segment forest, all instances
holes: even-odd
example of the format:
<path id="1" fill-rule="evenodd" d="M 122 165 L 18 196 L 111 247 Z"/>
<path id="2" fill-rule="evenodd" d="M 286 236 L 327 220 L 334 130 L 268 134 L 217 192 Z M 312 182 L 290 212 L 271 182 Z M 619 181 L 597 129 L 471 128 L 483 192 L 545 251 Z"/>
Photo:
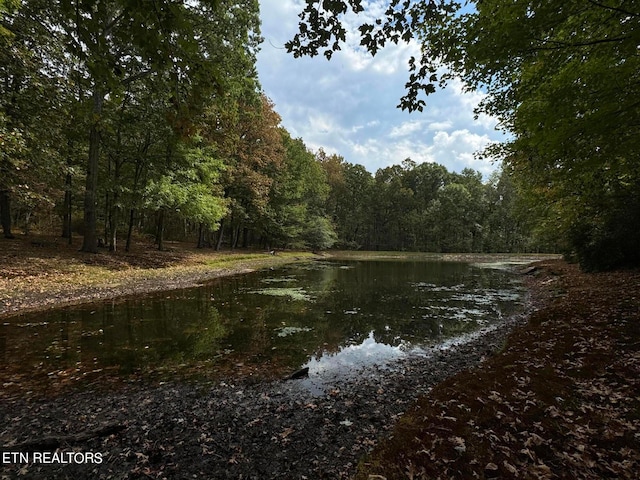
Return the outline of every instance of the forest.
<path id="1" fill-rule="evenodd" d="M 640 467 L 640 268 L 640 2 L 633 0 L 296 0 L 298 31 L 284 46 L 290 55 L 331 61 L 352 34 L 372 56 L 391 43 L 416 42 L 421 55 L 407 59 L 407 83 L 397 106 L 417 116 L 429 108 L 429 96 L 455 79 L 484 97 L 476 112 L 498 119 L 507 139 L 477 154 L 499 166 L 487 179 L 475 170 L 449 171 L 441 164 L 404 159 L 371 173 L 337 152 L 314 148 L 288 132 L 257 75 L 256 60 L 261 41 L 259 0 L 0 0 L 0 279 L 0 413 L 3 478 L 488 478 L 637 478 Z M 323 359 L 354 351 L 368 357 L 391 351 L 390 361 L 363 367 L 346 360 L 345 371 L 311 367 Z M 429 255 L 383 251 L 462 253 L 555 253 L 551 255 Z M 30 453 L 51 451 L 75 462 L 39 462 Z M 363 250 L 314 255 L 326 249 Z M 102 462 L 80 462 L 95 453 Z"/>
<path id="2" fill-rule="evenodd" d="M 531 13 L 525 1 L 507 7 L 496 1 L 479 3 L 475 12 L 458 14 L 455 3 L 441 2 L 438 12 L 425 8 L 424 2 L 393 2 L 379 23 L 360 26 L 364 44 L 373 54 L 388 41 L 418 37 L 423 44 L 424 58 L 409 60 L 410 79 L 400 107 L 421 111 L 426 104 L 421 97 L 456 75 L 471 88 L 484 88 L 489 94 L 481 108 L 498 117 L 515 138 L 484 153 L 503 160 L 502 168 L 487 180 L 470 168 L 458 173 L 435 163 L 418 164 L 410 159 L 372 173 L 334 153 L 313 151 L 283 128 L 275 106 L 261 89 L 255 66 L 261 39 L 258 0 L 146 1 L 85 1 L 3 0 L 0 4 L 0 141 L 0 215 L 4 237 L 37 231 L 55 232 L 70 242 L 82 236 L 81 251 L 128 249 L 135 235 L 148 236 L 163 250 L 166 240 L 194 241 L 199 247 L 279 249 L 285 248 L 395 250 L 442 252 L 519 252 L 562 251 L 588 269 L 605 269 L 639 263 L 639 234 L 635 226 L 640 212 L 638 152 L 638 93 L 637 14 L 622 0 L 608 7 L 592 1 L 584 10 L 574 0 L 559 10 Z M 347 10 L 346 2 L 311 2 L 301 15 L 300 32 L 287 46 L 295 56 L 323 53 L 329 59 L 341 40 L 339 16 Z M 559 26 L 551 32 L 545 31 L 547 20 Z M 357 14 L 362 8 L 358 0 L 349 4 Z M 574 24 L 585 24 L 577 39 Z M 450 72 L 438 78 L 442 63 Z M 403 24 L 398 18 L 423 19 Z"/>

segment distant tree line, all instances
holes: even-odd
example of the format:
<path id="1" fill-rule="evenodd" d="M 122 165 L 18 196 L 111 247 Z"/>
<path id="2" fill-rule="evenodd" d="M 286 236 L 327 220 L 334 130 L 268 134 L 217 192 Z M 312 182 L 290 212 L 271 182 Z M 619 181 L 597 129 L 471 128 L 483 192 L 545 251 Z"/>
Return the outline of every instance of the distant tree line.
<path id="1" fill-rule="evenodd" d="M 339 248 L 452 252 L 525 252 L 554 247 L 535 231 L 539 227 L 507 170 L 496 173 L 484 182 L 480 173 L 467 169 L 455 174 L 434 163 L 417 164 L 409 159 L 371 174 L 363 166 L 350 164 L 338 155 L 310 151 L 301 139 L 290 138 L 270 100 L 261 92 L 255 69 L 255 56 L 260 42 L 258 0 L 143 1 L 113 0 L 84 1 L 6 0 L 0 3 L 0 216 L 4 237 L 11 238 L 17 228 L 54 231 L 70 241 L 74 234 L 83 236 L 82 251 L 95 252 L 100 244 L 113 251 L 130 248 L 134 233 L 152 236 L 161 250 L 167 239 L 195 241 L 200 248 Z"/>
<path id="2" fill-rule="evenodd" d="M 507 174 L 497 171 L 484 183 L 480 173 L 468 168 L 459 173 L 449 172 L 444 166 L 434 163 L 416 163 L 407 158 L 402 164 L 379 169 L 373 176 L 360 165 L 349 164 L 336 155 L 327 157 L 320 155 L 331 188 L 326 209 L 337 229 L 338 245 L 343 248 L 360 248 L 370 250 L 395 250 L 445 252 L 520 252 L 548 250 L 554 247 L 535 235 L 535 219 L 530 216 L 527 207 L 520 202 L 517 189 Z"/>
<path id="3" fill-rule="evenodd" d="M 504 159 L 505 168 L 538 223 L 536 230 L 554 242 L 569 257 L 577 260 L 585 270 L 600 270 L 640 265 L 640 54 L 640 3 L 635 0 L 539 0 L 401 1 L 391 0 L 373 6 L 361 0 L 337 1 L 307 0 L 300 15 L 299 31 L 285 46 L 295 56 L 322 55 L 330 59 L 345 41 L 344 14 L 348 11 L 361 16 L 360 42 L 373 56 L 388 43 L 415 40 L 420 43 L 421 56 L 408 58 L 408 82 L 398 107 L 412 111 L 422 111 L 427 105 L 425 97 L 455 78 L 462 80 L 468 90 L 480 89 L 487 94 L 477 111 L 500 119 L 501 127 L 510 133 L 510 140 L 493 146 L 490 153 Z"/>

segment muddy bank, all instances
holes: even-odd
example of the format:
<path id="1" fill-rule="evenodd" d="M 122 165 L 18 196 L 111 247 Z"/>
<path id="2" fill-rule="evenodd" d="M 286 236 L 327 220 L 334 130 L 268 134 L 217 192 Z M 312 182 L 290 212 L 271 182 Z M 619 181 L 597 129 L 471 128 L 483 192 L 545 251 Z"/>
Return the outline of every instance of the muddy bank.
<path id="1" fill-rule="evenodd" d="M 477 368 L 463 372 L 438 384 L 406 413 L 388 438 L 380 443 L 371 455 L 361 461 L 357 480 L 406 478 L 407 473 L 416 479 L 453 478 L 600 479 L 604 478 L 637 479 L 640 468 L 640 396 L 640 270 L 594 273 L 582 273 L 577 266 L 558 261 L 537 263 L 529 279 L 536 298 L 544 301 L 530 315 L 526 325 L 513 331 L 504 348 Z"/>
<path id="2" fill-rule="evenodd" d="M 507 320 L 493 330 L 472 338 L 465 343 L 405 357 L 391 370 L 371 369 L 354 373 L 350 379 L 326 379 L 322 393 L 311 392 L 304 380 L 262 382 L 254 380 L 218 381 L 212 385 L 176 383 L 126 385 L 115 391 L 95 390 L 71 393 L 53 399 L 39 400 L 24 398 L 1 401 L 0 406 L 1 442 L 4 451 L 25 453 L 30 461 L 2 465 L 4 478 L 134 478 L 333 479 L 348 478 L 354 474 L 359 459 L 388 434 L 401 414 L 418 398 L 444 379 L 481 362 L 493 351 L 500 349 L 508 332 L 525 318 L 521 315 Z M 34 463 L 28 452 L 40 452 L 48 449 L 59 453 L 78 452 L 77 459 L 86 461 L 88 453 L 98 454 L 102 463 Z"/>
<path id="3" fill-rule="evenodd" d="M 86 286 L 68 285 L 59 291 L 28 291 L 9 300 L 0 303 L 0 319 L 24 313 L 47 310 L 53 308 L 97 302 L 113 299 L 124 299 L 135 296 L 184 288 L 196 287 L 203 283 L 217 278 L 248 273 L 264 267 L 260 265 L 250 267 L 247 263 L 228 268 L 182 272 L 178 273 L 168 272 L 163 277 L 143 278 L 137 278 L 117 284 Z"/>

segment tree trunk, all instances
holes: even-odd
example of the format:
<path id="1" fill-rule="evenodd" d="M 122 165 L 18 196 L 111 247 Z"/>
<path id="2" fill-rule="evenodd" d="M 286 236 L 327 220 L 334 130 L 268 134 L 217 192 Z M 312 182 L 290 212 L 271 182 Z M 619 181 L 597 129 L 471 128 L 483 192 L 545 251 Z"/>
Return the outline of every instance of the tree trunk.
<path id="1" fill-rule="evenodd" d="M 117 233 L 117 227 L 119 219 L 119 210 L 114 198 L 114 204 L 110 210 L 109 219 L 109 251 L 114 252 L 116 251 Z"/>
<path id="2" fill-rule="evenodd" d="M 204 224 L 201 222 L 199 225 L 198 233 L 198 237 L 197 248 L 202 249 L 200 248 L 204 248 L 205 244 L 204 235 Z"/>
<path id="3" fill-rule="evenodd" d="M 63 221 L 62 238 L 67 238 L 70 245 L 72 241 L 72 177 L 70 173 L 67 173 L 65 180 L 65 193 L 63 207 Z"/>
<path id="4" fill-rule="evenodd" d="M 242 228 L 238 225 L 237 227 L 232 227 L 232 235 L 231 246 L 231 250 L 236 250 L 239 239 L 240 233 L 240 228 Z"/>
<path id="5" fill-rule="evenodd" d="M 12 239 L 16 237 L 11 233 L 12 220 L 11 222 L 10 201 L 10 195 L 8 190 L 2 190 L 0 193 L 0 222 L 2 226 L 4 237 L 8 239 Z"/>
<path id="6" fill-rule="evenodd" d="M 243 249 L 247 249 L 249 244 L 249 231 L 248 227 L 244 227 L 243 230 L 243 234 L 242 232 L 243 238 L 242 247 Z"/>
<path id="7" fill-rule="evenodd" d="M 2 190 L 0 193 L 0 223 L 2 223 L 2 231 L 4 235 L 4 238 L 16 238 L 11 231 L 11 198 L 7 190 Z"/>
<path id="8" fill-rule="evenodd" d="M 156 242 L 160 251 L 164 250 L 164 241 L 165 217 L 165 210 L 163 207 L 159 212 L 158 218 L 156 238 Z"/>
<path id="9" fill-rule="evenodd" d="M 128 230 L 127 234 L 125 250 L 127 252 L 131 251 L 130 250 L 131 245 L 133 228 L 134 226 L 135 211 L 133 208 L 129 210 L 131 211 L 130 212 Z"/>
<path id="10" fill-rule="evenodd" d="M 117 233 L 120 209 L 118 202 L 119 202 L 119 196 L 118 187 L 120 180 L 120 173 L 122 162 L 118 159 L 116 159 L 114 169 L 114 185 L 116 185 L 113 192 L 111 206 L 109 213 L 109 251 L 116 252 Z M 117 143 L 121 143 L 119 139 Z"/>
<path id="11" fill-rule="evenodd" d="M 94 120 L 91 127 L 89 139 L 89 151 L 86 178 L 86 183 L 84 201 L 84 237 L 81 251 L 91 253 L 97 253 L 97 236 L 96 232 L 97 228 L 97 193 L 98 169 L 100 150 L 100 136 L 99 125 L 104 96 L 101 90 L 96 87 L 93 93 L 93 112 Z"/>
<path id="12" fill-rule="evenodd" d="M 218 239 L 216 246 L 216 251 L 219 251 L 221 248 L 224 232 L 224 217 L 220 222 L 219 234 Z"/>

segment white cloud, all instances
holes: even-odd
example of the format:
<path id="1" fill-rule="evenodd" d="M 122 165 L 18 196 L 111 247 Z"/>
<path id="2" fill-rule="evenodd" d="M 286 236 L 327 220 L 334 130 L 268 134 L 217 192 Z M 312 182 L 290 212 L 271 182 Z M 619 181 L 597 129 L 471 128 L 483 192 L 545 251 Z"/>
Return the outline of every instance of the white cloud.
<path id="1" fill-rule="evenodd" d="M 427 125 L 427 130 L 432 131 L 448 130 L 452 128 L 453 124 L 451 121 L 447 120 L 443 121 L 430 122 L 428 126 Z"/>
<path id="2" fill-rule="evenodd" d="M 455 131 L 450 134 L 444 131 L 439 131 L 434 135 L 432 145 L 430 150 L 437 162 L 447 165 L 449 169 L 456 171 L 460 171 L 465 168 L 472 168 L 481 172 L 485 175 L 489 175 L 495 168 L 490 161 L 477 159 L 474 153 L 481 151 L 493 141 L 488 135 L 470 132 L 469 130 L 464 129 Z"/>
<path id="3" fill-rule="evenodd" d="M 258 57 L 258 72 L 265 93 L 272 99 L 285 127 L 295 137 L 301 137 L 308 147 L 342 155 L 348 162 L 363 164 L 372 174 L 379 168 L 401 163 L 407 156 L 417 162 L 434 161 L 443 164 L 451 171 L 459 171 L 466 167 L 475 168 L 487 176 L 495 167 L 474 158 L 473 152 L 505 137 L 495 130 L 496 120 L 485 115 L 474 121 L 473 110 L 484 97 L 481 92 L 464 92 L 462 82 L 455 80 L 443 91 L 439 91 L 426 99 L 427 105 L 424 112 L 409 114 L 395 107 L 405 93 L 404 86 L 408 78 L 407 63 L 410 56 L 420 54 L 416 44 L 389 45 L 372 58 L 360 45 L 356 27 L 364 20 L 372 21 L 383 12 L 388 2 L 381 0 L 363 2 L 368 12 L 366 17 L 346 16 L 345 22 L 348 32 L 346 45 L 328 61 L 323 56 L 295 59 L 283 49 L 284 43 L 295 35 L 299 19 L 297 15 L 304 7 L 302 0 L 260 0 L 265 41 Z"/>
<path id="4" fill-rule="evenodd" d="M 394 126 L 389 134 L 389 137 L 394 138 L 403 137 L 411 134 L 421 130 L 422 128 L 422 122 L 419 120 L 412 121 L 404 122 L 398 126 Z"/>
<path id="5" fill-rule="evenodd" d="M 308 124 L 310 129 L 319 133 L 320 134 L 326 134 L 335 131 L 336 127 L 336 123 L 334 118 L 330 115 L 319 113 L 310 116 Z"/>

